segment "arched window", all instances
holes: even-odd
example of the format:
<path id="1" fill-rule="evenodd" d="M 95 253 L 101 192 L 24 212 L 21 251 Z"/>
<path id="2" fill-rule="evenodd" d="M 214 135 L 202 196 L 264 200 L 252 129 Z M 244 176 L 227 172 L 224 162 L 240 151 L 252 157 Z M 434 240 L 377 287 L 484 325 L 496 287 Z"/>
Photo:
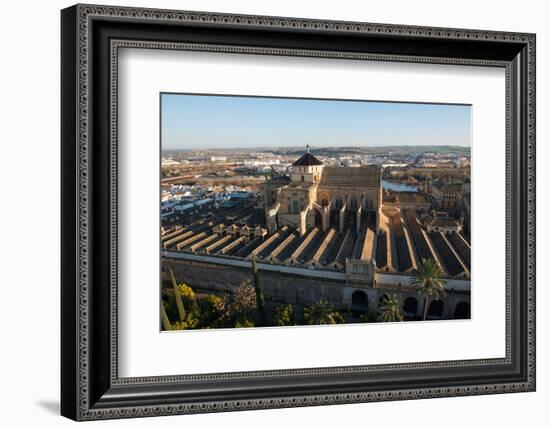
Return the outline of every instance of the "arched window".
<path id="1" fill-rule="evenodd" d="M 301 175 L 301 180 L 302 182 L 306 179 L 304 179 L 304 175 Z"/>
<path id="2" fill-rule="evenodd" d="M 357 199 L 353 197 L 354 198 L 351 198 L 350 202 L 350 206 L 351 210 L 356 210 L 357 208 Z"/>
<path id="3" fill-rule="evenodd" d="M 295 199 L 292 202 L 292 206 L 293 212 L 291 213 L 298 214 L 300 212 L 299 203 L 299 201 Z"/>

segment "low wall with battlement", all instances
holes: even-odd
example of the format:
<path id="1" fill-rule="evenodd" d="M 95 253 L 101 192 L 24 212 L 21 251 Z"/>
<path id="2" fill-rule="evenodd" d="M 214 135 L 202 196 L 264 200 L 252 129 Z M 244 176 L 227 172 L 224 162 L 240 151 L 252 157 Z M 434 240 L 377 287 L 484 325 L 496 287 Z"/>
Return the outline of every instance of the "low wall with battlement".
<path id="1" fill-rule="evenodd" d="M 257 264 L 265 297 L 268 302 L 308 304 L 314 303 L 320 300 L 327 300 L 332 306 L 345 307 L 344 293 L 345 281 L 319 276 L 303 276 L 262 268 L 269 265 Z M 251 267 L 246 267 L 242 265 L 231 265 L 227 263 L 207 263 L 189 259 L 171 259 L 163 258 L 162 262 L 165 272 L 171 267 L 178 282 L 185 282 L 198 292 L 222 292 L 236 289 L 244 280 L 252 280 L 253 276 Z M 162 278 L 169 279 L 168 274 Z"/>
<path id="2" fill-rule="evenodd" d="M 422 316 L 424 300 L 410 285 L 411 276 L 391 274 L 375 274 L 375 286 L 347 283 L 345 273 L 269 264 L 259 263 L 257 265 L 266 301 L 272 303 L 288 303 L 304 305 L 326 300 L 335 307 L 378 312 L 383 295 L 395 294 L 403 304 L 413 301 L 417 309 L 409 315 Z M 172 268 L 178 282 L 185 282 L 198 292 L 217 293 L 234 290 L 245 280 L 253 280 L 251 262 L 226 258 L 202 256 L 179 252 L 163 252 L 162 264 L 165 272 L 164 279 L 168 280 L 167 268 Z M 450 291 L 448 296 L 443 302 L 442 319 L 453 318 L 458 303 L 470 304 L 469 281 L 453 280 L 446 280 L 446 286 Z"/>

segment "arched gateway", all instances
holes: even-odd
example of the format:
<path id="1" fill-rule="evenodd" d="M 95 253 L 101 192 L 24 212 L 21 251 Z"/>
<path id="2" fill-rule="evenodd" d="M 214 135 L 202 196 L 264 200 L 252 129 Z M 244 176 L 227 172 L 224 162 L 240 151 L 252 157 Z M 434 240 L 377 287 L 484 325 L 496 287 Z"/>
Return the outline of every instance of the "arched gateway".
<path id="1" fill-rule="evenodd" d="M 368 312 L 368 297 L 366 293 L 360 290 L 356 290 L 352 295 L 352 310 L 364 312 Z"/>
<path id="2" fill-rule="evenodd" d="M 456 305 L 456 306 L 453 317 L 455 319 L 469 319 L 470 317 L 470 307 L 469 303 L 465 302 L 461 302 Z"/>
<path id="3" fill-rule="evenodd" d="M 417 312 L 418 307 L 418 303 L 416 298 L 412 297 L 408 297 L 404 302 L 403 309 L 407 317 L 415 317 Z"/>
<path id="4" fill-rule="evenodd" d="M 428 313 L 428 318 L 433 319 L 441 319 L 443 315 L 443 309 L 444 305 L 442 301 L 440 300 L 434 300 L 430 303 Z"/>

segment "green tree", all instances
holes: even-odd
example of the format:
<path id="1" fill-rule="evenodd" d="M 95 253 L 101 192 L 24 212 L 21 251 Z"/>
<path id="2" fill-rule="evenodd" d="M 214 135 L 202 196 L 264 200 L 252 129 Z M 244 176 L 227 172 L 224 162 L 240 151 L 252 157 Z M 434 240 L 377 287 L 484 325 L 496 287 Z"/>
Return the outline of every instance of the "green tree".
<path id="1" fill-rule="evenodd" d="M 179 300 L 181 300 L 183 311 L 183 318 L 180 314 L 180 310 L 178 306 L 178 298 L 175 293 L 173 284 L 170 282 L 162 291 L 162 299 L 165 303 L 164 306 L 168 317 L 172 322 L 179 321 L 187 317 L 187 314 L 191 313 L 195 316 L 200 317 L 200 309 L 197 303 L 197 298 L 195 293 L 191 287 L 183 283 L 177 284 L 179 295 Z"/>
<path id="2" fill-rule="evenodd" d="M 258 315 L 255 289 L 249 280 L 243 281 L 237 289 L 231 293 L 226 293 L 223 298 L 220 308 L 220 320 L 223 325 L 231 327 L 235 326 L 236 322 L 241 322 L 244 317 L 254 322 Z"/>
<path id="3" fill-rule="evenodd" d="M 171 330 L 185 330 L 189 329 L 198 328 L 199 324 L 200 324 L 199 319 L 194 313 L 188 312 L 186 316 L 183 321 L 178 321 L 172 324 L 171 326 Z"/>
<path id="4" fill-rule="evenodd" d="M 437 300 L 446 296 L 444 285 L 445 282 L 442 278 L 444 274 L 439 264 L 432 259 L 423 259 L 422 263 L 417 271 L 415 281 L 412 283 L 419 294 L 423 296 L 424 298 L 423 320 L 425 321 L 427 317 L 429 302 L 430 299 Z"/>
<path id="5" fill-rule="evenodd" d="M 399 298 L 395 295 L 391 295 L 384 299 L 380 308 L 381 312 L 378 316 L 378 320 L 382 322 L 396 322 L 404 320 L 404 313 L 401 308 Z"/>
<path id="6" fill-rule="evenodd" d="M 337 311 L 332 310 L 329 305 L 327 301 L 320 301 L 315 303 L 304 308 L 303 318 L 306 323 L 312 325 L 316 325 L 335 324 L 344 323 L 345 319 L 342 314 Z"/>
<path id="7" fill-rule="evenodd" d="M 180 330 L 192 328 L 197 328 L 200 324 L 201 313 L 196 299 L 196 295 L 192 288 L 184 283 L 177 283 L 173 270 L 170 267 L 170 282 L 162 291 L 163 308 L 167 318 L 171 323 L 171 330 Z"/>
<path id="8" fill-rule="evenodd" d="M 277 304 L 274 309 L 273 318 L 273 325 L 278 326 L 288 326 L 295 325 L 293 308 L 292 304 Z"/>
<path id="9" fill-rule="evenodd" d="M 196 316 L 200 316 L 200 310 L 197 302 L 197 298 L 195 292 L 191 287 L 184 283 L 179 283 L 178 287 L 186 313 L 191 312 Z"/>
<path id="10" fill-rule="evenodd" d="M 346 323 L 346 319 L 344 315 L 339 311 L 336 310 L 332 312 L 332 318 L 334 322 L 334 324 L 342 324 Z"/>
<path id="11" fill-rule="evenodd" d="M 222 297 L 215 295 L 208 295 L 198 299 L 198 303 L 200 314 L 200 328 L 214 328 L 219 327 L 219 318 L 221 314 L 221 308 L 223 304 L 223 300 Z"/>
<path id="12" fill-rule="evenodd" d="M 253 320 L 247 317 L 240 317 L 242 318 L 238 318 L 235 323 L 235 328 L 250 328 L 255 326 Z"/>
<path id="13" fill-rule="evenodd" d="M 266 315 L 265 308 L 265 303 L 263 291 L 261 285 L 256 262 L 256 256 L 254 255 L 252 259 L 252 268 L 254 280 L 254 286 L 256 298 L 256 305 L 260 318 L 260 325 L 267 325 Z"/>
<path id="14" fill-rule="evenodd" d="M 171 322 L 166 312 L 166 307 L 167 302 L 161 300 L 161 309 L 162 329 L 165 331 L 183 330 L 195 328 L 198 328 L 200 324 L 199 318 L 196 312 L 193 311 L 185 313 L 185 317 L 181 320 L 173 322 Z"/>
<path id="15" fill-rule="evenodd" d="M 194 291 L 191 287 L 184 283 L 179 283 L 178 288 L 180 292 L 181 297 L 185 298 L 194 299 L 195 299 L 196 295 Z"/>
<path id="16" fill-rule="evenodd" d="M 369 311 L 361 316 L 361 321 L 365 323 L 373 323 L 378 321 L 378 316 L 375 312 Z"/>

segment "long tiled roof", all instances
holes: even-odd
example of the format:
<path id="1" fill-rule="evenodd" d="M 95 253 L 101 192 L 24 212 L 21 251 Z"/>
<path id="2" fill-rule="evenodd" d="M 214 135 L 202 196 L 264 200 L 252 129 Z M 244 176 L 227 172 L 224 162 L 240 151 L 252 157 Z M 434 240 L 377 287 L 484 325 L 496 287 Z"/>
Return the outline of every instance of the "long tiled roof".
<path id="1" fill-rule="evenodd" d="M 465 271 L 464 270 L 460 263 L 450 248 L 441 232 L 432 232 L 428 234 L 430 238 L 441 258 L 444 264 L 444 265 L 450 276 L 455 276 Z"/>
<path id="2" fill-rule="evenodd" d="M 401 220 L 397 214 L 391 218 L 391 223 L 393 230 L 395 239 L 398 258 L 398 270 L 402 272 L 407 270 L 412 267 L 412 262 Z"/>
<path id="3" fill-rule="evenodd" d="M 282 262 L 286 260 L 291 257 L 294 252 L 302 242 L 304 238 L 296 237 L 276 256 L 278 260 Z"/>
<path id="4" fill-rule="evenodd" d="M 451 233 L 447 235 L 447 238 L 452 245 L 455 250 L 460 256 L 466 267 L 470 268 L 470 264 L 471 248 L 463 238 L 457 233 Z"/>
<path id="5" fill-rule="evenodd" d="M 389 235 L 381 228 L 377 234 L 363 223 L 358 233 L 353 227 L 346 227 L 341 234 L 336 228 L 330 228 L 324 232 L 318 227 L 314 227 L 303 235 L 299 235 L 293 227 L 286 225 L 270 235 L 258 235 L 251 232 L 242 232 L 246 225 L 253 231 L 253 225 L 240 223 L 250 221 L 254 212 L 249 209 L 235 208 L 222 208 L 213 212 L 214 217 L 208 220 L 199 218 L 186 225 L 177 225 L 165 232 L 161 241 L 163 248 L 169 250 L 175 250 L 214 256 L 228 256 L 251 260 L 252 255 L 256 256 L 258 261 L 310 266 L 321 268 L 341 270 L 345 267 L 347 258 L 368 260 L 375 256 L 377 269 L 384 270 L 389 266 L 393 272 L 407 273 L 422 259 L 433 258 L 440 262 L 445 272 L 452 277 L 468 275 L 470 267 L 470 245 L 462 233 L 443 234 L 439 232 L 428 233 L 413 209 L 403 209 L 401 213 L 390 217 Z M 392 251 L 397 255 L 391 261 L 388 257 Z M 237 223 L 236 232 L 227 232 Z M 233 220 L 226 220 L 227 213 L 231 214 Z"/>
<path id="6" fill-rule="evenodd" d="M 355 233 L 348 229 L 340 247 L 336 257 L 334 261 L 340 263 L 341 265 L 345 265 L 346 259 L 352 257 L 353 250 L 356 237 Z"/>
<path id="7" fill-rule="evenodd" d="M 322 172 L 320 183 L 321 186 L 356 187 L 380 187 L 381 183 L 381 167 L 372 165 L 374 166 L 348 167 L 325 167 Z"/>
<path id="8" fill-rule="evenodd" d="M 377 244 L 376 263 L 379 268 L 383 268 L 387 266 L 387 238 L 385 230 L 380 230 L 377 237 Z"/>
<path id="9" fill-rule="evenodd" d="M 416 249 L 419 256 L 421 260 L 426 259 L 433 259 L 432 253 L 426 241 L 416 217 L 415 212 L 411 209 L 404 209 L 404 216 L 406 220 L 408 226 Z"/>
<path id="10" fill-rule="evenodd" d="M 456 227 L 459 225 L 455 218 L 447 217 L 434 217 L 430 223 L 430 226 L 435 227 Z"/>

